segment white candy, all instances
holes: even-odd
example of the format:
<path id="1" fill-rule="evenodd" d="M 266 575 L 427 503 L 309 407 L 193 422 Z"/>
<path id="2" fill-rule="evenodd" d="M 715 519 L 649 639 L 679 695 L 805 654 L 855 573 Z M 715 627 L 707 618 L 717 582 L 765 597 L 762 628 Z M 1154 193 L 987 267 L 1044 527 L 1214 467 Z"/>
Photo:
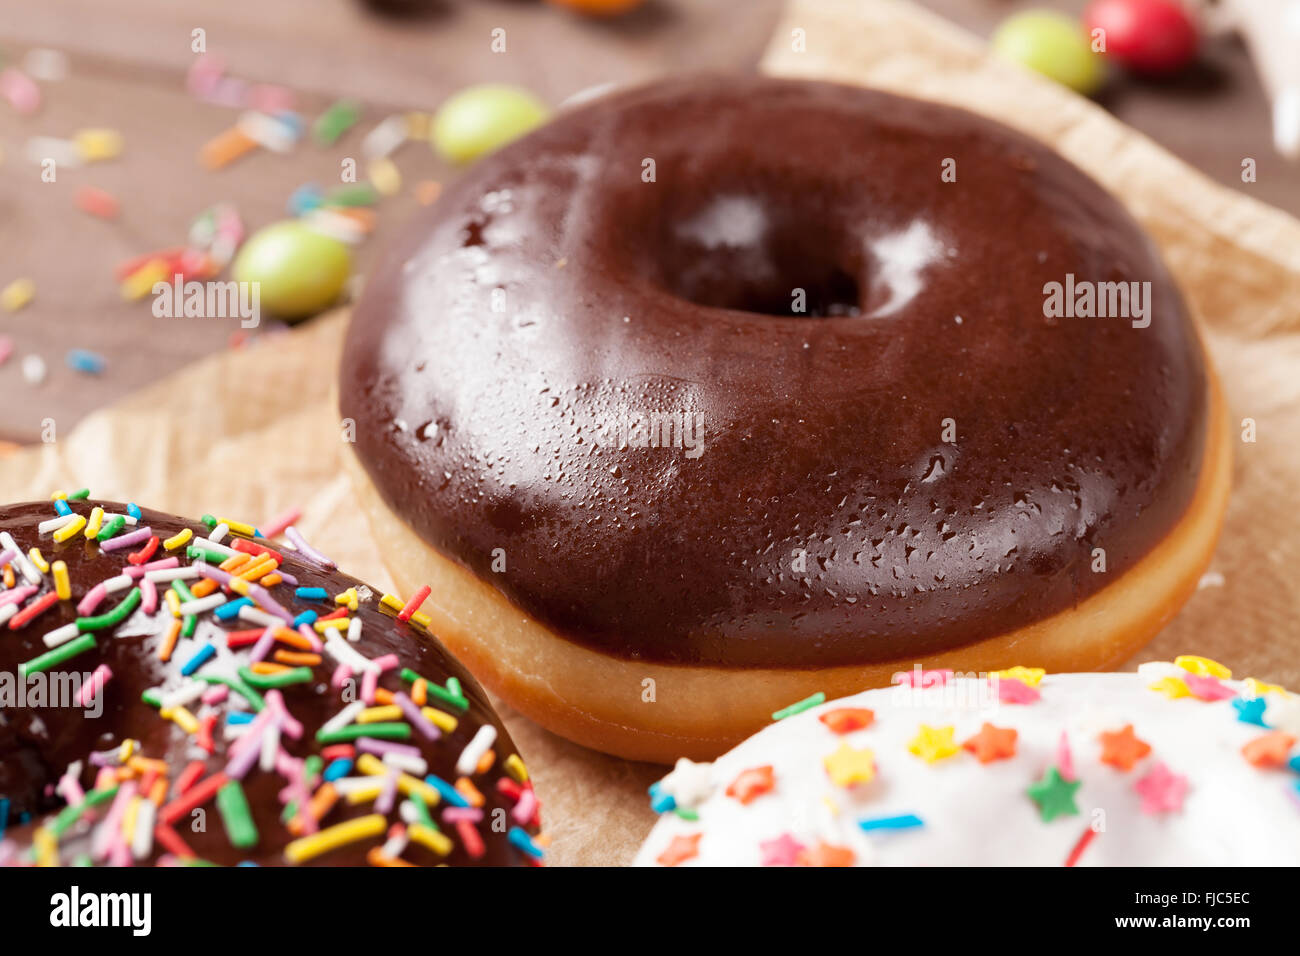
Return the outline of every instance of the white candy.
<path id="1" fill-rule="evenodd" d="M 66 78 L 69 70 L 69 62 L 67 56 L 60 51 L 47 48 L 33 48 L 27 52 L 23 60 L 23 71 L 33 79 L 43 82 L 58 82 Z"/>
<path id="2" fill-rule="evenodd" d="M 489 724 L 482 726 L 460 754 L 456 764 L 456 771 L 463 776 L 467 776 L 473 773 L 483 756 L 496 740 L 497 732 L 495 727 Z"/>
<path id="3" fill-rule="evenodd" d="M 180 603 L 180 612 L 182 616 L 197 615 L 220 606 L 228 601 L 225 595 L 218 593 L 206 597 Z"/>
<path id="4" fill-rule="evenodd" d="M 323 724 L 321 728 L 322 732 L 328 733 L 339 730 L 354 723 L 357 716 L 364 710 L 366 705 L 363 701 L 354 701 L 346 706 L 338 713 Z"/>
<path id="5" fill-rule="evenodd" d="M 421 778 L 428 772 L 427 763 L 423 758 L 394 753 L 383 754 L 382 762 L 391 767 L 408 773 Z"/>
<path id="6" fill-rule="evenodd" d="M 363 155 L 370 160 L 388 156 L 407 141 L 409 133 L 409 127 L 406 117 L 401 114 L 394 114 L 382 121 L 366 134 L 361 145 Z"/>
<path id="7" fill-rule="evenodd" d="M 5 549 L 13 549 L 16 555 L 14 560 L 25 580 L 30 584 L 40 584 L 43 580 L 43 576 L 17 544 L 10 533 L 6 532 L 0 532 L 0 545 Z"/>
<path id="8" fill-rule="evenodd" d="M 236 124 L 239 131 L 265 149 L 278 153 L 286 153 L 291 151 L 297 139 L 291 127 L 272 116 L 258 112 L 246 112 L 239 117 Z"/>
<path id="9" fill-rule="evenodd" d="M 38 533 L 43 534 L 50 533 L 58 530 L 76 520 L 77 515 L 73 514 L 57 516 L 43 521 L 38 524 Z"/>
<path id="10" fill-rule="evenodd" d="M 177 580 L 187 580 L 200 577 L 199 570 L 193 566 L 157 569 L 146 572 L 145 579 L 154 582 L 169 582 Z"/>
<path id="11" fill-rule="evenodd" d="M 663 791 L 673 797 L 677 806 L 685 808 L 694 808 L 711 795 L 715 788 L 712 775 L 713 764 L 707 762 L 697 763 L 685 758 L 679 758 L 673 770 L 660 781 L 660 786 Z"/>
<path id="12" fill-rule="evenodd" d="M 45 361 L 38 355 L 32 354 L 24 357 L 21 366 L 23 377 L 28 384 L 38 385 L 44 382 L 47 376 L 47 367 Z"/>
<path id="13" fill-rule="evenodd" d="M 84 164 L 74 141 L 45 136 L 35 136 L 28 139 L 25 150 L 28 160 L 38 165 L 42 165 L 51 160 L 55 163 L 56 173 L 58 168 L 78 168 Z"/>

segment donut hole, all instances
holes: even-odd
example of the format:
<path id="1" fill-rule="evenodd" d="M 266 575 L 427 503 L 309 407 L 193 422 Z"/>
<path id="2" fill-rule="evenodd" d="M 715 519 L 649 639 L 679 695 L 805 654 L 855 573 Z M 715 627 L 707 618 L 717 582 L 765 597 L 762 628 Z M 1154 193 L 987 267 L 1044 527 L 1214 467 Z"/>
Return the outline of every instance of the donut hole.
<path id="1" fill-rule="evenodd" d="M 856 316 L 862 313 L 862 290 L 859 282 L 860 264 L 847 254 L 845 237 L 825 220 L 746 196 L 722 196 L 686 213 L 668 216 L 661 233 L 658 261 L 660 283 L 675 295 L 697 305 L 789 318 L 821 318 Z"/>

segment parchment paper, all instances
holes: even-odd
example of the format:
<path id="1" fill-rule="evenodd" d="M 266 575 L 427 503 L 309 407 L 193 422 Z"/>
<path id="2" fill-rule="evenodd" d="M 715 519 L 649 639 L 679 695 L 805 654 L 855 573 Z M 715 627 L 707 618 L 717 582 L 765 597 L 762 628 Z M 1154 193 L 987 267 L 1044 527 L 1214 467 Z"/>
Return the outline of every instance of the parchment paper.
<path id="1" fill-rule="evenodd" d="M 1300 538 L 1292 498 L 1300 462 L 1300 222 L 1213 184 L 1092 104 L 1047 81 L 991 59 L 979 41 L 918 8 L 893 0 L 793 0 L 775 34 L 764 68 L 776 73 L 840 79 L 955 104 L 988 114 L 1049 142 L 1119 195 L 1154 237 L 1203 323 L 1235 420 L 1255 419 L 1258 441 L 1237 444 L 1233 496 L 1223 537 L 1206 585 L 1139 659 L 1195 652 L 1221 659 L 1239 674 L 1300 686 L 1300 646 L 1294 622 L 1300 617 L 1300 589 L 1293 584 L 1300 557 Z M 295 505 L 303 509 L 303 532 L 346 570 L 383 588 L 389 580 L 342 469 L 343 437 L 331 394 L 347 314 L 341 310 L 248 349 L 218 354 L 89 418 L 52 442 L 0 459 L 0 499 L 11 501 L 47 496 L 55 488 L 91 487 L 94 493 L 190 515 L 216 511 L 260 523 Z M 662 769 L 608 758 L 556 739 L 503 706 L 503 716 L 533 771 L 544 808 L 553 864 L 614 864 L 628 861 L 652 822 L 644 790 Z M 805 53 L 791 45 L 795 30 L 804 30 Z M 1269 175 L 1270 157 L 1256 157 L 1260 175 Z M 183 335 L 188 320 L 179 319 L 172 334 Z"/>

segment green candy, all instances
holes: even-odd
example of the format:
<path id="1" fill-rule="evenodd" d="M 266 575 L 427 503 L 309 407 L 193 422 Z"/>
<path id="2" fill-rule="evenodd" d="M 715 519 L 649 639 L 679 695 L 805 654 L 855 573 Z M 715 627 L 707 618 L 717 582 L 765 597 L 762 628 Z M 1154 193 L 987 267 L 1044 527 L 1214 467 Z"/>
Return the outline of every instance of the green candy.
<path id="1" fill-rule="evenodd" d="M 1017 62 L 1085 95 L 1095 92 L 1106 78 L 1102 57 L 1092 51 L 1088 36 L 1079 20 L 1054 11 L 1030 10 L 1010 17 L 999 26 L 992 38 L 993 49 L 1002 57 Z"/>
<path id="2" fill-rule="evenodd" d="M 436 113 L 431 126 L 430 137 L 432 145 L 444 157 L 456 163 L 467 163 L 499 148 L 531 131 L 545 122 L 549 114 L 547 107 L 528 91 L 512 86 L 496 84 L 484 84 L 466 88 L 447 99 Z"/>
<path id="3" fill-rule="evenodd" d="M 310 667 L 303 666 L 285 671 L 271 674 L 258 674 L 246 667 L 239 667 L 238 672 L 240 678 L 250 686 L 259 689 L 275 689 L 302 683 L 310 683 L 313 679 L 313 673 Z"/>
<path id="4" fill-rule="evenodd" d="M 254 710 L 259 712 L 265 708 L 265 702 L 261 695 L 240 678 L 229 678 L 225 676 L 197 674 L 196 678 L 210 684 L 222 684 L 239 694 L 252 706 Z"/>
<path id="5" fill-rule="evenodd" d="M 341 186 L 331 192 L 325 199 L 325 205 L 330 206 L 353 207 L 361 207 L 375 205 L 379 199 L 379 194 L 375 188 L 368 183 L 358 183 L 345 186 Z"/>
<path id="6" fill-rule="evenodd" d="M 257 845 L 259 837 L 245 794 L 238 780 L 230 780 L 217 791 L 216 802 L 230 843 L 237 848 L 248 848 Z"/>
<path id="7" fill-rule="evenodd" d="M 201 560 L 210 564 L 219 565 L 226 560 L 226 555 L 221 552 L 197 546 L 190 546 L 186 548 L 186 557 L 192 560 Z"/>
<path id="8" fill-rule="evenodd" d="M 78 618 L 75 623 L 79 633 L 85 635 L 92 632 L 114 627 L 127 618 L 139 605 L 143 597 L 139 587 L 133 587 L 126 597 L 112 610 L 104 614 L 93 617 Z"/>
<path id="9" fill-rule="evenodd" d="M 125 518 L 119 515 L 112 518 L 110 522 L 103 526 L 95 538 L 100 542 L 105 542 L 117 535 L 125 525 Z"/>
<path id="10" fill-rule="evenodd" d="M 347 99 L 337 101 L 318 117 L 313 126 L 313 136 L 320 145 L 331 145 L 339 139 L 342 134 L 359 121 L 361 112 L 359 104 Z"/>
<path id="11" fill-rule="evenodd" d="M 354 724 L 332 731 L 318 730 L 316 734 L 317 743 L 327 744 L 351 742 L 361 737 L 369 737 L 377 739 L 409 739 L 411 735 L 411 728 L 408 724 L 393 722 L 378 722 L 367 724 Z"/>
<path id="12" fill-rule="evenodd" d="M 95 634 L 85 633 L 79 637 L 67 642 L 52 650 L 19 665 L 19 676 L 25 678 L 29 675 L 47 670 L 58 665 L 69 659 L 95 647 Z"/>
<path id="13" fill-rule="evenodd" d="M 445 705 L 461 711 L 467 710 L 469 706 L 469 701 L 462 696 L 459 682 L 454 677 L 448 679 L 448 688 L 443 687 L 426 678 L 409 668 L 403 668 L 400 672 L 401 679 L 412 684 L 421 680 L 425 681 L 427 693 L 436 698 Z"/>
<path id="14" fill-rule="evenodd" d="M 352 270 L 351 251 L 343 242 L 315 231 L 296 221 L 282 221 L 259 230 L 243 245 L 231 269 L 235 281 L 257 283 L 259 307 L 285 319 L 303 319 L 320 311 L 336 302 Z"/>

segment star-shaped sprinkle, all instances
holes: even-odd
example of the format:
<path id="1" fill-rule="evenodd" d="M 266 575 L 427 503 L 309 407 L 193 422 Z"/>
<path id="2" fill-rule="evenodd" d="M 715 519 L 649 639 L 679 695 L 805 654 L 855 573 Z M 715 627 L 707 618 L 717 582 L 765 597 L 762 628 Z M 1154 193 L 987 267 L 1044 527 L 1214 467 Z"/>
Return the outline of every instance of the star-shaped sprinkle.
<path id="1" fill-rule="evenodd" d="M 1078 815 L 1079 811 L 1075 803 L 1074 796 L 1081 785 L 1081 781 L 1067 781 L 1056 767 L 1048 767 L 1041 779 L 1028 786 L 1026 793 L 1038 806 L 1042 822 L 1050 822 L 1057 817 Z"/>
<path id="2" fill-rule="evenodd" d="M 691 808 L 697 806 L 710 796 L 714 789 L 711 763 L 696 763 L 681 757 L 675 765 L 673 770 L 659 781 L 658 792 L 672 797 L 677 807 Z"/>
<path id="3" fill-rule="evenodd" d="M 657 862 L 666 867 L 676 866 L 699 855 L 698 845 L 704 833 L 696 833 L 689 835 L 679 835 L 674 837 L 666 848 L 657 858 Z"/>
<path id="4" fill-rule="evenodd" d="M 1180 655 L 1174 661 L 1175 665 L 1192 674 L 1200 676 L 1222 679 L 1231 679 L 1232 673 L 1228 668 L 1214 660 L 1204 657 L 1193 655 Z"/>
<path id="5" fill-rule="evenodd" d="M 1156 762 L 1147 773 L 1135 783 L 1134 789 L 1142 797 L 1142 812 L 1154 815 L 1159 813 L 1180 811 L 1188 789 L 1188 779 L 1184 776 L 1172 773 L 1163 762 Z"/>
<path id="6" fill-rule="evenodd" d="M 864 708 L 836 708 L 820 715 L 818 719 L 834 733 L 842 735 L 866 728 L 874 721 L 874 711 Z"/>
<path id="7" fill-rule="evenodd" d="M 1300 738 L 1300 697 L 1271 694 L 1265 698 L 1267 703 L 1264 715 L 1264 719 L 1269 726 L 1286 732 Z"/>
<path id="8" fill-rule="evenodd" d="M 796 861 L 800 866 L 817 867 L 848 867 L 854 865 L 855 855 L 852 850 L 846 847 L 832 845 L 820 840 L 814 847 L 806 848 L 797 854 Z"/>
<path id="9" fill-rule="evenodd" d="M 1249 677 L 1244 680 L 1246 696 L 1255 697 L 1262 697 L 1267 694 L 1273 693 L 1278 694 L 1284 697 L 1288 695 L 1287 691 L 1279 685 L 1265 683 L 1253 677 Z"/>
<path id="10" fill-rule="evenodd" d="M 1118 731 L 1104 732 L 1099 735 L 1099 740 L 1102 746 L 1101 761 L 1125 772 L 1131 770 L 1136 763 L 1151 752 L 1150 745 L 1135 736 L 1133 727 L 1130 723 Z"/>
<path id="11" fill-rule="evenodd" d="M 766 765 L 746 770 L 740 773 L 726 789 L 726 795 L 734 798 L 745 805 L 774 789 L 774 780 L 773 769 L 770 765 Z"/>
<path id="12" fill-rule="evenodd" d="M 1287 764 L 1290 749 L 1296 741 L 1295 737 L 1281 730 L 1273 730 L 1250 741 L 1242 749 L 1242 754 L 1249 763 L 1260 768 L 1275 768 Z"/>
<path id="13" fill-rule="evenodd" d="M 1018 679 L 998 679 L 996 684 L 999 700 L 1006 703 L 1029 704 L 1039 701 L 1041 696 L 1039 691 L 1035 688 Z"/>
<path id="14" fill-rule="evenodd" d="M 760 866 L 795 866 L 800 853 L 806 848 L 788 832 L 776 838 L 759 843 L 760 857 Z"/>
<path id="15" fill-rule="evenodd" d="M 1267 701 L 1262 697 L 1240 697 L 1232 700 L 1232 705 L 1237 712 L 1237 717 L 1239 721 L 1263 727 L 1267 727 L 1264 717 Z"/>
<path id="16" fill-rule="evenodd" d="M 1191 692 L 1184 680 L 1178 677 L 1167 676 L 1150 685 L 1149 689 L 1165 695 L 1172 700 L 1191 696 Z"/>
<path id="17" fill-rule="evenodd" d="M 824 759 L 824 765 L 833 785 L 844 787 L 870 782 L 875 776 L 874 752 L 870 749 L 853 749 L 842 741 L 839 748 Z"/>
<path id="18" fill-rule="evenodd" d="M 658 780 L 647 789 L 651 799 L 651 809 L 656 813 L 661 813 L 671 812 L 677 809 L 675 800 L 671 794 L 664 792 Z"/>
<path id="19" fill-rule="evenodd" d="M 958 753 L 960 748 L 954 741 L 954 726 L 948 726 L 936 728 L 925 724 L 920 724 L 917 735 L 909 742 L 908 748 L 911 753 L 931 764 Z"/>
<path id="20" fill-rule="evenodd" d="M 1224 684 L 1217 678 L 1210 676 L 1199 676 L 1189 673 L 1183 680 L 1191 694 L 1200 700 L 1213 701 L 1232 698 L 1236 696 L 1236 690 Z"/>
<path id="21" fill-rule="evenodd" d="M 1016 751 L 1017 731 L 1013 728 L 1000 728 L 986 721 L 979 732 L 962 743 L 963 748 L 973 753 L 980 762 L 984 764 L 1014 756 Z"/>
<path id="22" fill-rule="evenodd" d="M 1047 674 L 1043 668 L 1031 668 L 1018 665 L 1007 669 L 991 672 L 989 676 L 995 676 L 1002 680 L 1018 680 L 1030 687 L 1037 687 L 1042 679 Z"/>
<path id="23" fill-rule="evenodd" d="M 1180 679 L 1187 672 L 1170 661 L 1148 661 L 1138 665 L 1137 674 L 1140 679 L 1156 681 L 1162 678 L 1172 676 Z"/>

